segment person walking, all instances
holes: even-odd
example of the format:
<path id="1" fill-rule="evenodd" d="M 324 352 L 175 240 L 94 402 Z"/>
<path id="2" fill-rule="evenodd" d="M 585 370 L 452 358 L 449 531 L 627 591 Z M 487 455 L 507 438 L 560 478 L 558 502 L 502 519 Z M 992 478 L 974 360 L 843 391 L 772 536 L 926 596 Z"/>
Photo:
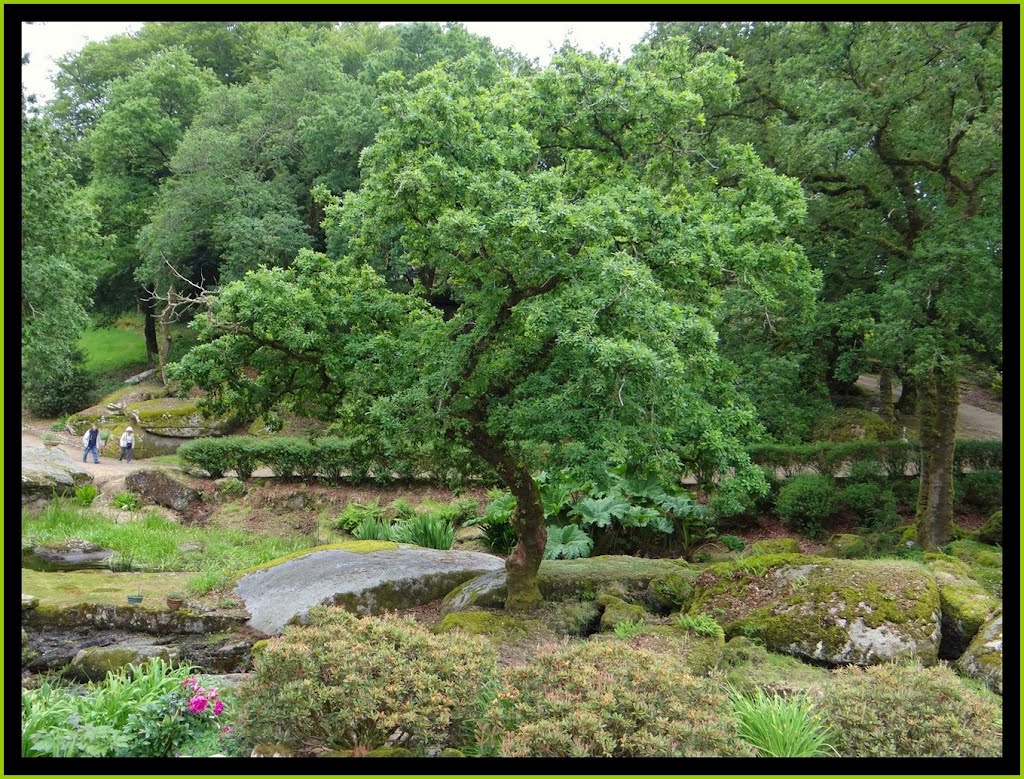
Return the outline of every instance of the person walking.
<path id="1" fill-rule="evenodd" d="M 132 461 L 132 456 L 134 441 L 134 435 L 132 427 L 128 426 L 122 434 L 119 441 L 120 447 L 120 455 L 118 459 L 119 463 L 124 457 L 129 465 Z"/>
<path id="2" fill-rule="evenodd" d="M 83 462 L 87 462 L 87 456 L 91 450 L 94 458 L 94 463 L 99 464 L 98 451 L 99 427 L 95 422 L 91 427 L 83 436 L 83 444 L 84 448 L 83 457 Z"/>

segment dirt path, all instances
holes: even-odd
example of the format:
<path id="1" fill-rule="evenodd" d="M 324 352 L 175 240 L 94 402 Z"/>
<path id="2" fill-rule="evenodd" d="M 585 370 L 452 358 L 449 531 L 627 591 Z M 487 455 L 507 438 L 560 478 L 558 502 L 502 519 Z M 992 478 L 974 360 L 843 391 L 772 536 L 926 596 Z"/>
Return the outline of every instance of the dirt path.
<path id="1" fill-rule="evenodd" d="M 960 403 L 957 424 L 957 437 L 967 439 L 994 440 L 1003 440 L 1003 421 L 1002 414 L 992 412 L 968 403 Z M 878 393 L 878 375 L 861 375 L 856 384 L 874 395 Z M 908 433 L 916 434 L 918 430 L 918 421 L 916 417 L 905 416 L 903 421 L 907 424 Z M 898 398 L 902 388 L 898 382 L 893 384 L 893 396 Z"/>

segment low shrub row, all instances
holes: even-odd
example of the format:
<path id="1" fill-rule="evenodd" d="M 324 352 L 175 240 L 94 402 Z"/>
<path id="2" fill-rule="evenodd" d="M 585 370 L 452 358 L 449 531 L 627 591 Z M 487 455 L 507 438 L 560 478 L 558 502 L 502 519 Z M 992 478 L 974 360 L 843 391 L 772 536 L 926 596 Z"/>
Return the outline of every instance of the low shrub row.
<path id="1" fill-rule="evenodd" d="M 583 757 L 722 756 L 837 754 L 844 756 L 994 756 L 1002 753 L 999 698 L 986 690 L 960 680 L 947 666 L 924 668 L 913 664 L 844 669 L 826 678 L 815 697 L 789 696 L 796 705 L 786 708 L 781 699 L 754 692 L 749 705 L 716 676 L 695 675 L 682 656 L 657 645 L 590 640 L 546 646 L 531 661 L 500 668 L 493 646 L 482 638 L 459 632 L 434 635 L 408 619 L 357 617 L 339 609 L 318 607 L 309 611 L 309 626 L 287 628 L 282 637 L 270 639 L 254 654 L 254 674 L 239 689 L 239 731 L 245 744 L 271 740 L 300 749 L 352 750 L 348 754 L 364 754 L 393 743 L 397 732 L 406 754 L 425 755 L 449 748 L 471 756 Z M 788 733 L 780 734 L 779 714 L 787 717 Z"/>
<path id="2" fill-rule="evenodd" d="M 919 441 L 888 440 L 882 441 L 822 442 L 796 445 L 760 444 L 748 447 L 748 453 L 755 464 L 782 470 L 787 477 L 811 470 L 826 476 L 836 476 L 845 465 L 852 467 L 862 463 L 871 464 L 890 477 L 917 473 L 921 454 Z M 954 455 L 954 468 L 958 473 L 988 469 L 1002 470 L 1003 448 L 1001 441 L 957 440 Z"/>
<path id="3" fill-rule="evenodd" d="M 370 478 L 382 482 L 421 475 L 416 464 L 409 459 L 379 451 L 366 437 L 325 437 L 312 442 L 304 438 L 231 436 L 220 438 L 202 438 L 184 443 L 177 452 L 183 462 L 206 470 L 214 478 L 219 478 L 229 471 L 234 471 L 241 479 L 249 479 L 256 468 L 267 467 L 277 476 L 297 476 L 307 480 L 318 478 L 332 483 L 341 481 L 362 482 Z"/>

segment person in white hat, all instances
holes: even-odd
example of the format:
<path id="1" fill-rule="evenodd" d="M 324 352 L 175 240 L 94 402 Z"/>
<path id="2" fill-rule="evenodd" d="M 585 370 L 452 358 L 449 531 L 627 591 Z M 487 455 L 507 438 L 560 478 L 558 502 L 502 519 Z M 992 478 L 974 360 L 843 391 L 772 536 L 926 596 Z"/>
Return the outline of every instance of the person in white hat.
<path id="1" fill-rule="evenodd" d="M 132 456 L 134 441 L 134 435 L 132 427 L 128 426 L 120 438 L 120 455 L 118 459 L 119 463 L 124 457 L 129 464 L 132 462 Z"/>

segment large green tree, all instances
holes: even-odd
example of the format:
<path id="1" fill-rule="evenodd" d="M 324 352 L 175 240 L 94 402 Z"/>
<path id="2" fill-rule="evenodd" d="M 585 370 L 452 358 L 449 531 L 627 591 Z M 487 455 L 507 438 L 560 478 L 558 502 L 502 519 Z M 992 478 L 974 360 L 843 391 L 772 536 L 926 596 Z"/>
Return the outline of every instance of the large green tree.
<path id="1" fill-rule="evenodd" d="M 655 28 L 652 37 L 661 41 L 683 32 L 705 51 L 722 47 L 745 62 L 741 102 L 711 120 L 732 137 L 753 142 L 763 159 L 781 171 L 798 178 L 810 194 L 808 226 L 802 236 L 810 258 L 824 273 L 823 297 L 834 317 L 823 339 L 836 376 L 850 381 L 871 364 L 903 378 L 904 390 L 917 386 L 924 457 L 917 513 L 920 543 L 931 550 L 949 538 L 952 520 L 952 459 L 958 407 L 958 375 L 969 359 L 1001 363 L 1002 211 L 1002 29 L 997 22 L 899 23 L 688 24 Z"/>
<path id="2" fill-rule="evenodd" d="M 397 73 L 383 101 L 384 125 L 362 158 L 363 187 L 327 209 L 331 256 L 304 251 L 290 267 L 260 270 L 223 289 L 199 328 L 207 340 L 185 357 L 178 375 L 209 390 L 213 406 L 259 411 L 283 401 L 298 411 L 340 421 L 348 430 L 364 429 L 399 451 L 427 444 L 431 457 L 491 470 L 516 498 L 515 526 L 520 542 L 507 562 L 509 609 L 530 609 L 541 599 L 535 578 L 545 547 L 546 534 L 535 471 L 553 464 L 593 476 L 615 462 L 633 471 L 678 476 L 681 470 L 724 472 L 733 466 L 748 489 L 764 486 L 738 442 L 755 433 L 754 411 L 722 373 L 710 318 L 727 287 L 743 286 L 772 306 L 777 282 L 815 284 L 801 251 L 784 235 L 805 214 L 798 185 L 764 167 L 749 149 L 707 135 L 703 112 L 733 99 L 736 65 L 717 53 L 690 60 L 679 46 L 658 52 L 643 49 L 624 66 L 566 48 L 547 71 L 490 82 L 485 63 L 473 58 L 417 76 L 408 90 Z M 388 284 L 399 270 L 414 282 Z"/>
<path id="3" fill-rule="evenodd" d="M 68 159 L 60 152 L 60 144 L 52 127 L 23 98 L 21 137 L 21 375 L 27 394 L 42 393 L 67 384 L 75 369 L 76 344 L 88 320 L 94 275 L 102 246 L 95 209 L 89 205 L 70 173 Z"/>

